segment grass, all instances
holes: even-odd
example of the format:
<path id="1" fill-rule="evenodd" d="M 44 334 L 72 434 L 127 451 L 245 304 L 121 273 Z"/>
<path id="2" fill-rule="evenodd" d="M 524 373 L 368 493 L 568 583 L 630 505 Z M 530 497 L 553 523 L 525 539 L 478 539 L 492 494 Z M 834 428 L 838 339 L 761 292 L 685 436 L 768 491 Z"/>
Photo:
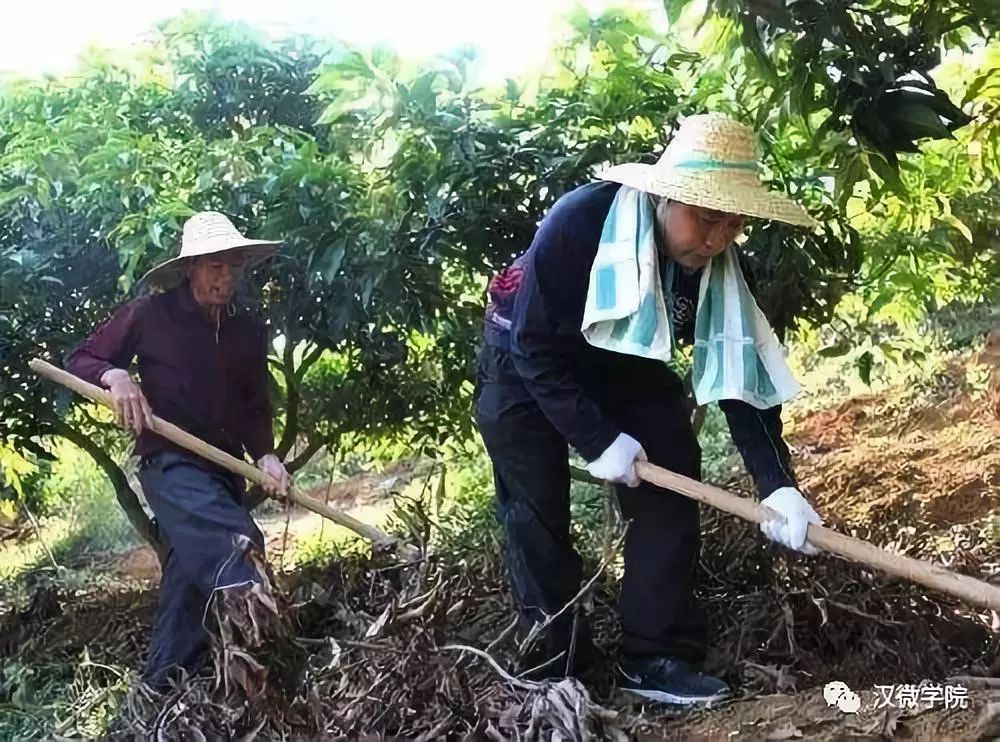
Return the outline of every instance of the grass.
<path id="1" fill-rule="evenodd" d="M 285 570 L 297 569 L 310 564 L 323 564 L 339 554 L 365 547 L 353 531 L 315 515 L 309 517 L 305 526 L 296 527 L 293 540 L 282 561 Z M 365 523 L 384 529 L 391 512 L 391 503 L 378 503 L 371 505 L 367 505 L 351 510 L 351 515 Z"/>
<path id="2" fill-rule="evenodd" d="M 38 583 L 38 571 L 53 573 L 61 580 L 76 583 L 86 582 L 88 571 L 79 569 L 89 556 L 119 553 L 139 544 L 138 538 L 118 504 L 112 487 L 100 469 L 87 454 L 70 443 L 60 440 L 54 444 L 55 459 L 50 476 L 43 482 L 39 498 L 49 514 L 38 517 L 39 533 L 22 543 L 10 542 L 0 544 L 0 609 L 6 600 L 19 593 L 18 587 L 24 582 Z"/>
<path id="3" fill-rule="evenodd" d="M 48 739 L 58 735 L 61 726 L 72 719 L 75 729 L 86 734 L 88 738 L 98 738 L 105 733 L 123 701 L 132 672 L 128 669 L 93 663 L 85 650 L 76 662 L 26 665 L 15 660 L 5 663 L 0 670 L 0 705 L 0 740 Z"/>
<path id="4" fill-rule="evenodd" d="M 870 394 L 881 394 L 902 388 L 916 390 L 923 387 L 951 360 L 968 357 L 982 348 L 986 332 L 1000 325 L 1000 308 L 984 305 L 970 308 L 942 311 L 929 321 L 895 326 L 889 336 L 895 349 L 888 355 L 875 350 L 869 383 L 863 380 L 857 368 L 857 360 L 865 351 L 864 338 L 857 338 L 858 345 L 842 356 L 824 358 L 818 353 L 828 340 L 823 333 L 810 328 L 803 328 L 789 340 L 789 363 L 802 385 L 802 393 L 788 406 L 790 417 L 796 418 L 852 397 Z M 985 388 L 986 374 L 973 371 L 969 382 L 972 389 Z"/>

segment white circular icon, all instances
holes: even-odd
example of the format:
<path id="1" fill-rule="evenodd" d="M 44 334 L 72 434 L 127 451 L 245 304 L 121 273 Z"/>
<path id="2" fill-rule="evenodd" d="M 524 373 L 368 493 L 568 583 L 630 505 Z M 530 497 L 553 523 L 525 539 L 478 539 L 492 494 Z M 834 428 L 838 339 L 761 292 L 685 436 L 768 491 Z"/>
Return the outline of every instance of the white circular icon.
<path id="1" fill-rule="evenodd" d="M 855 713 L 860 709 L 861 703 L 860 696 L 852 691 L 847 684 L 840 681 L 831 681 L 824 686 L 823 694 L 827 704 L 831 706 L 836 705 L 843 713 Z"/>
<path id="2" fill-rule="evenodd" d="M 840 695 L 838 702 L 838 708 L 845 713 L 857 713 L 861 707 L 861 700 L 860 695 L 852 691 L 848 691 Z"/>
<path id="3" fill-rule="evenodd" d="M 849 692 L 850 688 L 847 684 L 840 681 L 831 681 L 824 686 L 823 696 L 829 706 L 836 705 L 841 694 L 845 692 Z"/>

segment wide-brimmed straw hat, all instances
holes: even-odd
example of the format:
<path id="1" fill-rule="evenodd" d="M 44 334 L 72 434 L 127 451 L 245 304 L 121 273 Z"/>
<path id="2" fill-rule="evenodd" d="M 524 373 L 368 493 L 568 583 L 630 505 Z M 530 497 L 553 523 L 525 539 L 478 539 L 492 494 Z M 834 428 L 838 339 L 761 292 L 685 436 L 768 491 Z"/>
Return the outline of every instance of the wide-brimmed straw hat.
<path id="1" fill-rule="evenodd" d="M 724 115 L 713 113 L 686 117 L 655 165 L 627 164 L 611 167 L 598 174 L 599 179 L 623 184 L 645 192 L 684 203 L 725 212 L 781 221 L 794 225 L 815 226 L 815 222 L 802 207 L 785 195 L 768 189 L 759 178 L 759 166 L 754 145 L 754 133 L 751 128 Z"/>
<path id="2" fill-rule="evenodd" d="M 141 285 L 149 284 L 169 288 L 182 282 L 191 261 L 195 257 L 231 251 L 237 251 L 246 258 L 248 268 L 274 254 L 281 243 L 277 241 L 252 239 L 241 234 L 225 215 L 211 210 L 193 215 L 184 224 L 180 254 L 154 267 L 137 282 Z"/>

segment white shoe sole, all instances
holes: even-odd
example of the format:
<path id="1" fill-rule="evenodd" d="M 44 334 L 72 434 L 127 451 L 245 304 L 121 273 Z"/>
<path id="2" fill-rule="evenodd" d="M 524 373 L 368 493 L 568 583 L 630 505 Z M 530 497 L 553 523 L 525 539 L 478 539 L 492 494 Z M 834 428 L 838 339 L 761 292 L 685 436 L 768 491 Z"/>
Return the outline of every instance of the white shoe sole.
<path id="1" fill-rule="evenodd" d="M 655 701 L 666 704 L 687 706 L 702 705 L 708 706 L 731 697 L 729 693 L 722 693 L 711 696 L 695 697 L 678 696 L 662 691 L 627 688 L 620 688 L 624 692 L 639 696 L 646 699 Z"/>

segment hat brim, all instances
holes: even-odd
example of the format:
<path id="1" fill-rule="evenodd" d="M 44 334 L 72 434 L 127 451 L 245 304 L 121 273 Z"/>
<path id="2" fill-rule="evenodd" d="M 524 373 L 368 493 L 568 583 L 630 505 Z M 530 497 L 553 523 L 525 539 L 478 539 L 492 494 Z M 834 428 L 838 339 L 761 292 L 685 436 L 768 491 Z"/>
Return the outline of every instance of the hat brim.
<path id="1" fill-rule="evenodd" d="M 622 184 L 650 194 L 692 205 L 730 213 L 778 221 L 798 226 L 815 227 L 817 223 L 802 206 L 783 194 L 768 189 L 762 184 L 749 184 L 743 181 L 745 173 L 721 182 L 725 177 L 725 170 L 717 170 L 707 174 L 672 171 L 646 164 L 630 163 L 609 168 L 599 173 L 598 179 Z"/>
<path id="2" fill-rule="evenodd" d="M 247 269 L 251 268 L 275 254 L 282 243 L 277 241 L 257 240 L 249 240 L 238 245 L 224 249 L 193 256 L 181 256 L 170 259 L 152 268 L 136 282 L 136 287 L 149 286 L 157 286 L 163 288 L 171 288 L 181 283 L 186 275 L 187 268 L 195 258 L 210 255 L 214 255 L 235 250 L 248 258 Z"/>

